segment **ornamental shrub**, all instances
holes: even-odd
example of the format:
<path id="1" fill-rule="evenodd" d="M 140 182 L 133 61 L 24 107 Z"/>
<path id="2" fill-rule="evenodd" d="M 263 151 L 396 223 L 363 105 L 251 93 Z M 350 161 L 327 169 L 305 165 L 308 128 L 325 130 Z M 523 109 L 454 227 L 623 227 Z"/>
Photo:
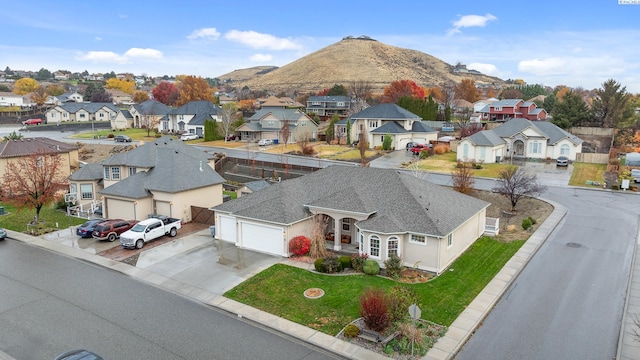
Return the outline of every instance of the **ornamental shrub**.
<path id="1" fill-rule="evenodd" d="M 428 150 L 424 150 L 420 151 L 419 155 L 419 159 L 424 159 L 428 158 L 429 154 Z"/>
<path id="2" fill-rule="evenodd" d="M 341 256 L 339 257 L 338 258 L 339 263 L 340 262 L 342 269 L 352 268 L 352 260 L 350 256 Z"/>
<path id="3" fill-rule="evenodd" d="M 353 338 L 359 335 L 360 331 L 360 330 L 357 325 L 352 324 L 350 324 L 346 326 L 343 333 L 345 336 Z"/>
<path id="4" fill-rule="evenodd" d="M 393 254 L 390 258 L 384 261 L 385 271 L 387 276 L 391 278 L 396 279 L 398 278 L 402 269 L 402 261 L 400 257 L 399 257 L 395 254 Z"/>
<path id="5" fill-rule="evenodd" d="M 319 258 L 314 261 L 314 266 L 316 271 L 321 273 L 325 273 L 326 271 L 325 267 L 324 266 L 324 258 Z"/>
<path id="6" fill-rule="evenodd" d="M 530 216 L 527 218 L 531 221 L 532 225 L 535 225 L 537 222 L 535 219 Z"/>
<path id="7" fill-rule="evenodd" d="M 416 292 L 412 288 L 404 286 L 397 285 L 389 289 L 388 304 L 388 309 L 391 323 L 404 320 L 409 317 L 408 309 L 410 305 L 418 303 L 419 298 Z"/>
<path id="8" fill-rule="evenodd" d="M 386 294 L 384 293 L 382 289 L 367 289 L 361 297 L 359 301 L 360 305 L 360 316 L 362 317 L 366 327 L 367 328 L 374 331 L 382 332 L 389 326 L 390 322 L 388 310 L 388 302 Z"/>
<path id="9" fill-rule="evenodd" d="M 532 225 L 532 222 L 530 218 L 526 218 L 522 220 L 522 226 L 524 230 L 525 230 L 529 229 Z"/>
<path id="10" fill-rule="evenodd" d="M 375 260 L 368 259 L 364 261 L 363 270 L 363 272 L 368 275 L 375 275 L 379 274 L 380 270 L 380 266 L 379 265 Z"/>
<path id="11" fill-rule="evenodd" d="M 290 240 L 289 245 L 289 251 L 297 256 L 304 256 L 309 252 L 311 243 L 310 239 L 302 235 L 294 237 Z"/>
<path id="12" fill-rule="evenodd" d="M 444 154 L 450 152 L 450 148 L 449 145 L 443 144 L 439 144 L 434 147 L 434 153 L 439 155 Z"/>
<path id="13" fill-rule="evenodd" d="M 338 260 L 337 256 L 335 256 L 331 255 L 324 258 L 323 266 L 325 270 L 326 273 L 334 273 L 339 272 L 342 270 L 340 262 Z"/>
<path id="14" fill-rule="evenodd" d="M 364 263 L 367 258 L 368 258 L 368 254 L 364 254 L 358 255 L 359 254 L 354 254 L 351 259 L 352 261 L 352 268 L 357 271 L 359 272 L 363 272 Z"/>

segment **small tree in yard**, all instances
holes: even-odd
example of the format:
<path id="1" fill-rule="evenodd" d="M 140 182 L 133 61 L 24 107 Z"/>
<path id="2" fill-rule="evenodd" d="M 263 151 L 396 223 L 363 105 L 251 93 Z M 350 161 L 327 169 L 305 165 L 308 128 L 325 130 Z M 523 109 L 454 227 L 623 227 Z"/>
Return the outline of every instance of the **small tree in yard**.
<path id="1" fill-rule="evenodd" d="M 391 135 L 389 134 L 385 134 L 383 140 L 383 142 L 382 149 L 386 151 L 391 149 L 392 141 L 393 140 Z"/>
<path id="2" fill-rule="evenodd" d="M 361 159 L 362 166 L 367 167 L 368 167 L 368 164 L 366 156 L 366 151 L 368 147 L 366 134 L 363 132 L 364 133 L 360 133 L 357 147 L 359 151 Z"/>
<path id="3" fill-rule="evenodd" d="M 493 189 L 493 191 L 506 197 L 510 200 L 511 206 L 511 211 L 516 211 L 517 202 L 524 197 L 534 197 L 543 193 L 546 191 L 546 187 L 540 184 L 536 175 L 528 173 L 522 168 L 514 166 L 510 166 L 501 171 L 497 184 Z"/>
<path id="4" fill-rule="evenodd" d="M 325 230 L 328 224 L 328 217 L 321 215 L 316 215 L 311 232 L 311 240 L 309 252 L 309 256 L 313 258 L 323 258 L 327 256 L 327 252 L 325 244 Z"/>
<path id="5" fill-rule="evenodd" d="M 360 305 L 360 314 L 364 321 L 366 328 L 379 332 L 383 332 L 390 324 L 390 317 L 388 309 L 388 298 L 382 289 L 377 289 L 374 288 L 365 290 L 364 294 L 361 296 L 359 301 Z"/>
<path id="6" fill-rule="evenodd" d="M 472 165 L 468 162 L 458 161 L 456 168 L 452 172 L 452 177 L 453 189 L 461 193 L 469 195 L 473 190 L 473 186 L 475 182 L 473 175 Z"/>
<path id="7" fill-rule="evenodd" d="M 6 166 L 6 171 L 2 180 L 4 200 L 20 208 L 26 207 L 35 208 L 36 212 L 35 217 L 35 222 L 39 223 L 39 215 L 42 207 L 54 201 L 57 193 L 67 187 L 66 179 L 62 172 L 62 159 L 60 155 L 42 150 L 38 150 L 33 154 L 8 162 Z"/>

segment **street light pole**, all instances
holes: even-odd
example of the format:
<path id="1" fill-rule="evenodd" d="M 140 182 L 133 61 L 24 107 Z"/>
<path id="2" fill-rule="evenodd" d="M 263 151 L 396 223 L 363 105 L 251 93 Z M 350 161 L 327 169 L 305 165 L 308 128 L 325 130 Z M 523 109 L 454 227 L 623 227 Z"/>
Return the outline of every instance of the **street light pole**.
<path id="1" fill-rule="evenodd" d="M 95 139 L 94 128 L 94 119 L 93 116 L 91 120 L 92 124 L 92 138 Z"/>

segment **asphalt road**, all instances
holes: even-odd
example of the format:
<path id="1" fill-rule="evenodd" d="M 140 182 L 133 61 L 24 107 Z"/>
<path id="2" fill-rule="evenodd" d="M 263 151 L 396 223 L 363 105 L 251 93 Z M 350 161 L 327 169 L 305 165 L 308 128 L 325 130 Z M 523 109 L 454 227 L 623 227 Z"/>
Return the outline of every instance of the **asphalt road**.
<path id="1" fill-rule="evenodd" d="M 638 212 L 640 197 L 633 194 L 552 187 L 543 196 L 567 207 L 567 215 L 523 271 L 481 326 L 457 355 L 456 359 L 610 359 L 615 358 L 632 258 L 634 243 L 638 237 Z"/>
<path id="2" fill-rule="evenodd" d="M 86 347 L 108 359 L 321 359 L 336 358 L 320 349 L 314 349 L 303 343 L 249 323 L 213 308 L 208 307 L 100 267 L 11 240 L 0 241 L 0 343 L 0 349 L 16 359 L 50 359 L 67 350 Z"/>

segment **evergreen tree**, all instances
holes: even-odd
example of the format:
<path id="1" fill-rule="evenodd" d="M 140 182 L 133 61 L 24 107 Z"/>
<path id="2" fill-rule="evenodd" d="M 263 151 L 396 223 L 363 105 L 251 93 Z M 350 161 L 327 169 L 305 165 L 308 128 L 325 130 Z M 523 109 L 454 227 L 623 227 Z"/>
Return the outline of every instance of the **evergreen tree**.
<path id="1" fill-rule="evenodd" d="M 564 129 L 567 129 L 574 126 L 580 126 L 591 121 L 592 115 L 589 111 L 586 104 L 580 95 L 572 90 L 571 90 L 554 106 L 553 115 L 551 122 Z"/>

